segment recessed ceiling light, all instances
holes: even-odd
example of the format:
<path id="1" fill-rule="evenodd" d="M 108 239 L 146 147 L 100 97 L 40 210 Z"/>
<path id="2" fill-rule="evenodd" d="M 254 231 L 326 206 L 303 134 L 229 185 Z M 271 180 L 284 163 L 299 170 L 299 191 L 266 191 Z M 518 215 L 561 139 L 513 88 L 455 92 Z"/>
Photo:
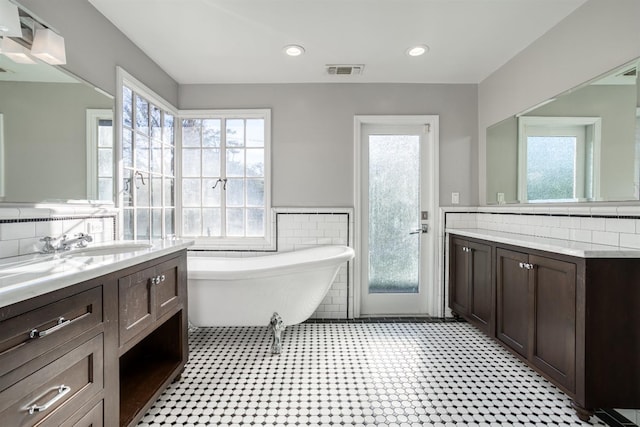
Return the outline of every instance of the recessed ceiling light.
<path id="1" fill-rule="evenodd" d="M 406 51 L 407 55 L 414 57 L 423 55 L 424 54 L 429 50 L 429 47 L 425 45 L 419 45 L 410 48 Z"/>
<path id="2" fill-rule="evenodd" d="M 284 53 L 290 56 L 294 57 L 299 56 L 305 53 L 305 50 L 302 46 L 298 45 L 288 45 L 283 48 Z"/>

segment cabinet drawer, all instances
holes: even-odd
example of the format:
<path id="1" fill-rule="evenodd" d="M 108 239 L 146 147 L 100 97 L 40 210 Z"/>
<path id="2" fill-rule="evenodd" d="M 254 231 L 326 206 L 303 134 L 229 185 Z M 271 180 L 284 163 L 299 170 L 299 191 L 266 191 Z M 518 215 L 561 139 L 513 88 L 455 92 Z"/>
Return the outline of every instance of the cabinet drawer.
<path id="1" fill-rule="evenodd" d="M 99 286 L 27 312 L 8 318 L 0 323 L 0 376 L 43 354 L 51 349 L 67 342 L 103 322 L 102 286 Z"/>
<path id="2" fill-rule="evenodd" d="M 72 350 L 60 358 L 38 370 L 0 393 L 0 419 L 3 425 L 14 426 L 60 425 L 86 403 L 90 398 L 103 389 L 103 335 L 100 334 Z"/>
<path id="3" fill-rule="evenodd" d="M 73 421 L 69 420 L 61 425 L 60 427 L 102 427 L 104 424 L 104 405 L 102 400 L 87 412 L 78 419 L 76 415 L 72 419 L 78 421 Z"/>

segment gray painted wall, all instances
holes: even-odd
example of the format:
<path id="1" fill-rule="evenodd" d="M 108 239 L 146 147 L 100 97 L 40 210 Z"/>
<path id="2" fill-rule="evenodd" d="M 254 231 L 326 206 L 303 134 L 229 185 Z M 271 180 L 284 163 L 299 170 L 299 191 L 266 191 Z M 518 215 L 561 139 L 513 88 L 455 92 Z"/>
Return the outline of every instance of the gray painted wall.
<path id="1" fill-rule="evenodd" d="M 440 116 L 440 205 L 450 205 L 452 192 L 460 192 L 460 205 L 472 205 L 477 203 L 476 162 L 472 154 L 477 143 L 477 85 L 403 84 L 248 84 L 244 85 L 184 85 L 180 87 L 179 109 L 237 108 L 270 108 L 272 112 L 272 162 L 273 167 L 272 202 L 274 206 L 353 206 L 354 164 L 353 124 L 355 115 L 436 114 Z"/>
<path id="2" fill-rule="evenodd" d="M 518 131 L 518 123 L 516 117 L 511 117 L 491 127 L 487 131 L 487 181 L 486 185 L 487 189 L 487 202 L 491 204 L 498 203 L 497 196 L 497 192 L 504 193 L 504 202 L 509 203 L 517 200 L 518 153 L 518 143 L 517 139 Z"/>
<path id="3" fill-rule="evenodd" d="M 87 199 L 86 158 L 86 108 L 107 109 L 112 108 L 112 99 L 83 84 L 61 83 L 38 83 L 0 82 L 0 112 L 4 114 L 5 160 L 5 202 L 36 202 L 48 199 Z"/>
<path id="4" fill-rule="evenodd" d="M 53 1 L 33 0 L 19 0 L 22 5 L 61 33 L 65 40 L 67 63 L 64 68 L 114 96 L 116 89 L 116 65 L 121 66 L 132 75 L 143 82 L 172 105 L 177 105 L 178 93 L 178 84 L 163 70 L 101 14 L 86 0 L 57 0 Z"/>
<path id="5" fill-rule="evenodd" d="M 491 75 L 480 84 L 478 90 L 479 154 L 478 158 L 479 188 L 481 203 L 485 204 L 485 179 L 486 165 L 485 148 L 487 127 L 561 93 L 640 56 L 640 26 L 637 21 L 640 14 L 640 0 L 590 0 Z"/>

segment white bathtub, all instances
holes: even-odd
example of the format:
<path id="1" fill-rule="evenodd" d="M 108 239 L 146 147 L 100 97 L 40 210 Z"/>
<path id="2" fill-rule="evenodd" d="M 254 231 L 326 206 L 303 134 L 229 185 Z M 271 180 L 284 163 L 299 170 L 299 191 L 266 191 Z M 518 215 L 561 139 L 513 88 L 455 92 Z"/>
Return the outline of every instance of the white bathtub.
<path id="1" fill-rule="evenodd" d="M 188 298 L 190 322 L 196 326 L 268 326 L 275 312 L 282 318 L 283 326 L 300 323 L 309 318 L 323 300 L 335 278 L 341 265 L 354 258 L 354 250 L 349 247 L 336 245 L 319 247 L 265 256 L 242 258 L 227 258 L 199 256 L 190 253 L 188 259 Z"/>

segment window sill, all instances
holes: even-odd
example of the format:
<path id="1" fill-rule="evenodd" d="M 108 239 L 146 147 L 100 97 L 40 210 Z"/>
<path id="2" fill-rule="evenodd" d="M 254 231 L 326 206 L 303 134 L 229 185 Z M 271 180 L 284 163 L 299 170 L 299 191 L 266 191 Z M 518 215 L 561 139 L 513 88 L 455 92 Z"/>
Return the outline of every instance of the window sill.
<path id="1" fill-rule="evenodd" d="M 189 248 L 192 250 L 230 251 L 272 251 L 276 250 L 275 239 L 259 238 L 232 238 L 188 237 L 184 238 L 195 239 L 195 244 Z"/>

